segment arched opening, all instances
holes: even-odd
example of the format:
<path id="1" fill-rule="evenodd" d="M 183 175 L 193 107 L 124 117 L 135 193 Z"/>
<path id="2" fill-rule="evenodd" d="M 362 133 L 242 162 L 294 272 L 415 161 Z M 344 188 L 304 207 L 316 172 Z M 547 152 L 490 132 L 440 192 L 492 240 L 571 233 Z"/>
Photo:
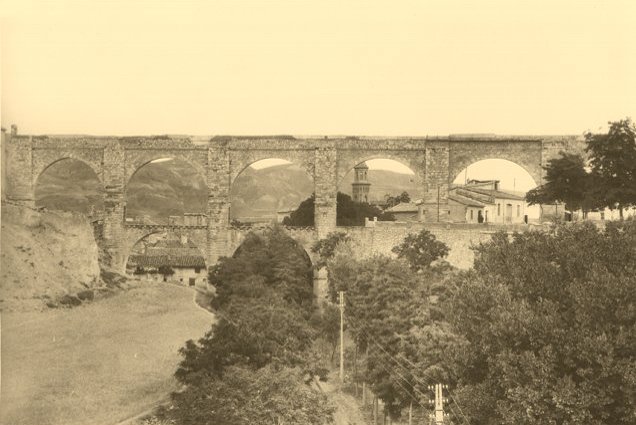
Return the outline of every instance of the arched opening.
<path id="1" fill-rule="evenodd" d="M 501 159 L 485 159 L 473 163 L 461 171 L 452 182 L 449 192 L 449 209 L 450 221 L 457 222 L 502 224 L 518 224 L 536 221 L 540 219 L 540 206 L 528 206 L 524 199 L 526 192 L 538 185 L 527 170 L 513 162 Z"/>
<path id="2" fill-rule="evenodd" d="M 36 206 L 54 210 L 81 212 L 90 216 L 100 213 L 104 209 L 103 196 L 103 186 L 99 178 L 92 168 L 82 161 L 70 158 L 65 158 L 53 163 L 40 174 L 36 180 L 34 193 Z"/>
<path id="3" fill-rule="evenodd" d="M 206 287 L 207 283 L 207 267 L 203 251 L 187 235 L 164 232 L 160 232 L 147 235 L 141 239 L 132 247 L 126 263 L 126 273 L 148 281 L 177 283 L 186 286 Z"/>
<path id="4" fill-rule="evenodd" d="M 230 196 L 231 205 L 230 210 L 230 223 L 235 225 L 265 223 L 280 223 L 294 225 L 313 226 L 313 206 L 310 212 L 310 216 L 303 215 L 302 220 L 295 224 L 284 219 L 298 209 L 301 204 L 311 198 L 314 190 L 313 178 L 301 167 L 289 161 L 278 158 L 270 158 L 257 161 L 245 168 L 237 177 L 232 184 Z"/>
<path id="5" fill-rule="evenodd" d="M 246 237 L 234 251 L 231 258 L 238 259 L 244 257 L 248 258 L 254 255 L 254 253 L 261 249 L 265 249 L 265 244 L 275 241 L 276 244 L 283 248 L 282 251 L 286 251 L 290 254 L 301 260 L 302 264 L 310 268 L 314 266 L 309 254 L 305 248 L 296 240 L 289 236 L 285 235 L 278 235 L 280 227 L 275 228 L 264 238 L 257 233 L 249 233 Z M 273 238 L 272 234 L 278 234 Z M 279 251 L 276 255 L 282 254 Z"/>
<path id="6" fill-rule="evenodd" d="M 337 226 L 364 226 L 366 218 L 372 221 L 376 218 L 380 221 L 423 221 L 423 210 L 421 206 L 423 194 L 423 188 L 418 185 L 415 173 L 411 168 L 396 160 L 384 158 L 374 158 L 360 163 L 347 172 L 339 185 L 337 212 Z"/>
<path id="7" fill-rule="evenodd" d="M 180 159 L 168 158 L 160 158 L 152 161 L 139 168 L 130 179 L 126 188 L 126 204 L 125 219 L 127 223 L 139 224 L 205 225 L 205 219 L 208 191 L 204 177 L 189 163 Z"/>

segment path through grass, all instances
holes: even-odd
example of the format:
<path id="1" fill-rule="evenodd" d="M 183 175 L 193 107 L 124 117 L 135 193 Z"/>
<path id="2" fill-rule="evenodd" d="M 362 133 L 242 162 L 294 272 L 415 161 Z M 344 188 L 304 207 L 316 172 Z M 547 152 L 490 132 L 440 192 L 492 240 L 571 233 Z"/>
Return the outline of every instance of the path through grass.
<path id="1" fill-rule="evenodd" d="M 143 411 L 178 387 L 172 376 L 179 360 L 178 350 L 187 339 L 199 339 L 208 329 L 215 318 L 193 302 L 194 292 L 188 288 L 162 284 L 147 284 L 71 310 L 52 310 L 41 313 L 2 313 L 2 388 L 0 406 L 0 423 L 17 425 L 32 424 L 113 424 Z"/>

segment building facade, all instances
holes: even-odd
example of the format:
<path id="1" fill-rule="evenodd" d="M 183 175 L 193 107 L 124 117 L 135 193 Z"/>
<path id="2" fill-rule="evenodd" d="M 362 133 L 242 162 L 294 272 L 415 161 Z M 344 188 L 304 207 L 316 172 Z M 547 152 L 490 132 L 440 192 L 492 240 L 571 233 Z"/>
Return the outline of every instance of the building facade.
<path id="1" fill-rule="evenodd" d="M 449 214 L 451 222 L 472 223 L 510 224 L 527 223 L 526 204 L 524 197 L 520 195 L 500 190 L 498 181 L 494 180 L 488 181 L 480 181 L 472 180 L 465 185 L 454 187 L 449 192 Z"/>

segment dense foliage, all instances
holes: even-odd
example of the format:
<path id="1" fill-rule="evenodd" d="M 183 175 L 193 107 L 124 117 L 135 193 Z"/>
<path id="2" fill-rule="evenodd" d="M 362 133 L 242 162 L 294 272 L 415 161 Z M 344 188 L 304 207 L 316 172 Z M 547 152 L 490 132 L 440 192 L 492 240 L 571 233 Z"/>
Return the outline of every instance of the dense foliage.
<path id="1" fill-rule="evenodd" d="M 315 199 L 315 194 L 312 194 L 311 196 L 300 203 L 297 209 L 292 212 L 289 216 L 284 218 L 282 224 L 287 226 L 308 227 L 314 226 L 314 217 L 315 211 L 314 207 Z"/>
<path id="2" fill-rule="evenodd" d="M 585 135 L 587 146 L 586 150 L 590 156 L 590 165 L 594 176 L 596 197 L 603 206 L 619 209 L 622 217 L 623 209 L 628 206 L 636 205 L 636 127 L 630 119 L 625 119 L 610 123 L 608 134 L 595 134 L 589 133 Z"/>
<path id="3" fill-rule="evenodd" d="M 465 341 L 449 351 L 447 370 L 452 370 L 457 386 L 456 395 L 473 424 L 633 424 L 636 403 L 636 222 L 630 221 L 608 223 L 604 232 L 589 224 L 555 227 L 551 233 L 529 232 L 514 235 L 498 234 L 489 242 L 478 246 L 474 269 L 454 281 L 455 288 L 446 305 L 453 328 Z"/>
<path id="4" fill-rule="evenodd" d="M 223 307 L 230 299 L 236 296 L 246 297 L 255 296 L 261 296 L 265 289 L 273 290 L 284 299 L 310 310 L 313 302 L 312 283 L 313 274 L 311 262 L 303 248 L 295 241 L 286 235 L 283 229 L 275 227 L 267 230 L 262 234 L 251 233 L 247 235 L 244 241 L 233 257 L 226 257 L 220 258 L 216 265 L 210 269 L 209 282 L 216 287 L 217 295 L 212 304 L 216 308 Z M 263 290 L 259 292 L 261 285 Z"/>
<path id="5" fill-rule="evenodd" d="M 419 274 L 404 260 L 379 255 L 363 259 L 356 259 L 346 241 L 339 241 L 335 249 L 322 250 L 328 257 L 326 261 L 329 274 L 329 295 L 332 301 L 336 299 L 338 291 L 345 291 L 346 304 L 345 311 L 347 330 L 354 340 L 360 367 L 349 364 L 348 369 L 358 369 L 358 373 L 353 373 L 354 380 L 365 381 L 385 405 L 385 412 L 394 418 L 399 417 L 403 408 L 413 403 L 417 405 L 426 401 L 426 386 L 447 376 L 441 367 L 444 347 L 453 341 L 453 337 L 439 312 L 431 314 L 430 295 L 444 293 L 435 287 L 446 278 L 447 269 L 434 269 L 422 266 Z M 322 246 L 330 247 L 339 236 L 332 233 Z"/>
<path id="6" fill-rule="evenodd" d="M 338 290 L 346 291 L 346 330 L 354 338 L 360 370 L 352 375 L 354 380 L 364 380 L 384 402 L 388 414 L 395 418 L 412 402 L 422 407 L 429 396 L 426 385 L 438 382 L 451 384 L 450 411 L 456 422 L 464 422 L 463 415 L 474 425 L 515 424 L 632 424 L 636 408 L 636 220 L 620 222 L 609 222 L 603 230 L 589 223 L 556 226 L 550 231 L 495 234 L 491 241 L 476 247 L 476 259 L 473 269 L 459 273 L 442 264 L 433 266 L 426 255 L 420 263 L 380 256 L 356 260 L 352 248 L 334 234 L 322 243 L 330 280 L 330 298 L 335 301 Z"/>
<path id="7" fill-rule="evenodd" d="M 411 199 L 409 194 L 405 191 L 399 195 L 393 196 L 389 196 L 386 200 L 386 204 L 385 208 L 389 208 L 399 204 L 402 203 L 407 203 L 411 202 Z"/>
<path id="8" fill-rule="evenodd" d="M 337 216 L 336 221 L 338 226 L 363 226 L 366 218 L 371 218 L 376 217 L 381 221 L 394 221 L 395 219 L 392 214 L 384 212 L 378 208 L 367 203 L 356 202 L 348 195 L 338 192 L 337 197 Z M 313 194 L 311 197 L 302 202 L 296 210 L 283 220 L 283 225 L 294 226 L 314 226 L 314 207 L 315 197 Z"/>
<path id="9" fill-rule="evenodd" d="M 336 252 L 336 249 L 339 245 L 348 243 L 352 240 L 350 236 L 343 232 L 332 232 L 327 235 L 327 237 L 316 242 L 311 248 L 313 252 L 319 255 L 319 258 L 316 265 L 320 267 L 326 266 L 329 259 L 333 258 Z"/>
<path id="10" fill-rule="evenodd" d="M 325 424 L 331 416 L 332 410 L 327 402 L 325 395 L 305 384 L 303 380 L 303 372 L 298 369 L 266 366 L 260 369 L 253 370 L 241 367 L 229 367 L 223 379 L 208 379 L 198 385 L 180 393 L 175 393 L 173 397 L 174 408 L 167 412 L 172 418 L 179 418 L 179 423 L 188 424 L 249 424 L 266 425 L 277 424 L 302 425 Z"/>
<path id="11" fill-rule="evenodd" d="M 233 258 L 222 258 L 210 272 L 210 280 L 217 288 L 218 293 L 213 302 L 219 321 L 197 342 L 189 340 L 180 351 L 183 358 L 174 376 L 186 386 L 184 390 L 172 395 L 172 407 L 163 411 L 163 415 L 179 424 L 205 423 L 267 424 L 278 423 L 309 425 L 328 421 L 333 410 L 327 400 L 311 383 L 317 371 L 315 357 L 311 351 L 314 340 L 323 331 L 328 333 L 327 338 L 332 338 L 328 323 L 316 319 L 312 303 L 312 273 L 311 264 L 303 249 L 279 228 L 274 228 L 261 234 L 249 234 Z"/>

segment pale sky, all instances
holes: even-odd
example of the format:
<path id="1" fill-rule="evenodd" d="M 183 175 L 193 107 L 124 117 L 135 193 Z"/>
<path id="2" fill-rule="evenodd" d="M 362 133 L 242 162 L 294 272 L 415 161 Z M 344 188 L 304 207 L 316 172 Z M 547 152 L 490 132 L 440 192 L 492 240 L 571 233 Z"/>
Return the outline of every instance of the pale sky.
<path id="1" fill-rule="evenodd" d="M 508 1 L 277 1 L 52 1 L 0 0 L 1 32 L 2 126 L 18 125 L 20 133 L 76 133 L 126 135 L 139 134 L 264 134 L 439 135 L 463 133 L 529 134 L 578 134 L 604 126 L 607 121 L 636 115 L 636 1 Z"/>

